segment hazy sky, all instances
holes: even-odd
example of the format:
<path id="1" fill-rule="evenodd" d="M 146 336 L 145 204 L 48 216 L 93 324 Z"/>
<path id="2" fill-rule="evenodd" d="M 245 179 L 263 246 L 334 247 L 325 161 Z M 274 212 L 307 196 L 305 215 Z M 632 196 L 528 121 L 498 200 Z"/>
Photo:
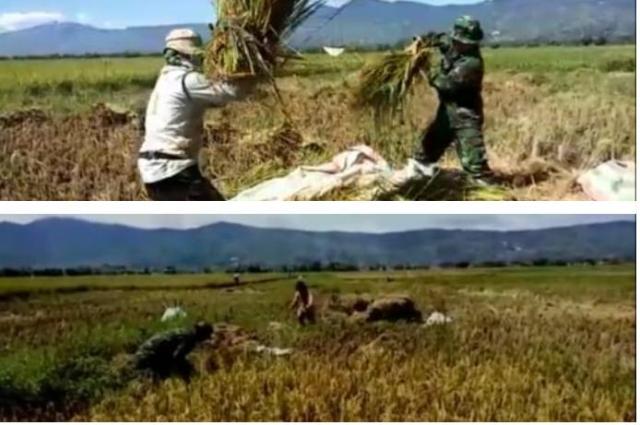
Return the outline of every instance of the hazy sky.
<path id="1" fill-rule="evenodd" d="M 174 228 L 190 228 L 221 221 L 244 224 L 261 227 L 273 227 L 309 230 L 331 230 L 377 232 L 383 232 L 430 228 L 482 229 L 505 230 L 543 228 L 586 223 L 606 222 L 619 220 L 634 221 L 635 217 L 626 215 L 101 215 L 85 216 L 67 216 L 92 221 L 123 224 L 147 228 L 169 227 Z M 0 215 L 0 221 L 7 221 L 25 223 L 48 217 L 43 215 Z"/>
<path id="2" fill-rule="evenodd" d="M 213 20 L 213 8 L 210 0 L 55 0 L 0 0 L 0 32 L 20 29 L 53 21 L 73 21 L 106 28 L 142 25 L 153 25 L 204 22 Z M 480 0 L 413 0 L 419 2 L 439 5 L 446 4 L 461 4 L 476 3 Z M 329 4 L 335 6 L 344 4 L 347 0 L 330 0 Z"/>

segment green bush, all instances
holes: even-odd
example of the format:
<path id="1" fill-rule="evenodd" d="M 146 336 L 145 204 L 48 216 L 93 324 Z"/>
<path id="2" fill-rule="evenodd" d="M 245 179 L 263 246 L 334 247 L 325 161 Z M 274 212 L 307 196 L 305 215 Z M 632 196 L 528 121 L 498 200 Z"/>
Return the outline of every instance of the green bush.
<path id="1" fill-rule="evenodd" d="M 54 406 L 71 406 L 93 401 L 101 397 L 106 393 L 126 383 L 128 376 L 112 364 L 112 360 L 116 355 L 133 351 L 139 342 L 150 335 L 157 327 L 141 332 L 137 327 L 108 326 L 82 329 L 77 330 L 72 339 L 54 350 L 48 348 L 17 350 L 10 356 L 0 359 L 0 417 L 11 417 L 10 412 L 27 412 L 34 409 Z"/>

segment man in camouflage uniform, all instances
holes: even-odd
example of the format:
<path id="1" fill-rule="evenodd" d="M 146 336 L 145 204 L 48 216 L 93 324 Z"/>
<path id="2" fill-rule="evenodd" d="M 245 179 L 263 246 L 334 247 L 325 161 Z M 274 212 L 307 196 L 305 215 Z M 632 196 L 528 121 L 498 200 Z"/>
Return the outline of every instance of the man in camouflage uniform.
<path id="1" fill-rule="evenodd" d="M 136 370 L 151 372 L 155 378 L 164 378 L 176 374 L 188 379 L 192 372 L 193 368 L 186 358 L 194 349 L 196 345 L 210 338 L 213 332 L 213 328 L 209 323 L 200 322 L 192 328 L 184 329 L 177 329 L 157 334 L 142 344 L 137 351 L 134 358 Z"/>
<path id="2" fill-rule="evenodd" d="M 438 162 L 448 147 L 455 142 L 458 156 L 465 172 L 479 185 L 486 186 L 492 184 L 491 178 L 492 174 L 488 164 L 482 129 L 484 122 L 482 88 L 484 73 L 484 63 L 478 46 L 485 36 L 479 22 L 466 15 L 456 20 L 453 31 L 450 35 L 429 33 L 426 40 L 439 48 L 443 57 L 440 65 L 430 76 L 430 85 L 437 90 L 440 102 L 436 117 L 423 134 L 414 158 L 420 165 L 427 166 Z"/>

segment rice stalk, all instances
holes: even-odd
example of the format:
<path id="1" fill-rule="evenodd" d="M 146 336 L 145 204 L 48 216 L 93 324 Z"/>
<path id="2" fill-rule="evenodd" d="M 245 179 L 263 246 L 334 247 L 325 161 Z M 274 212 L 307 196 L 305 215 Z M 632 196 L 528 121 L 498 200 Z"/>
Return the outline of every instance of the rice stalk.
<path id="1" fill-rule="evenodd" d="M 287 125 L 292 121 L 274 77 L 277 65 L 285 59 L 292 57 L 285 42 L 316 10 L 324 4 L 324 0 L 217 0 L 217 24 L 213 31 L 213 36 L 206 49 L 204 68 L 210 77 L 230 79 L 251 77 L 263 79 L 270 83 Z"/>
<path id="2" fill-rule="evenodd" d="M 264 77 L 273 82 L 274 71 L 279 59 L 287 57 L 287 48 L 284 41 L 323 4 L 325 0 L 217 0 L 217 12 L 218 20 L 212 39 L 207 47 L 205 66 L 208 74 L 214 77 L 223 77 L 228 78 L 254 76 Z"/>
<path id="3" fill-rule="evenodd" d="M 380 59 L 367 65 L 361 70 L 358 83 L 354 91 L 354 103 L 357 108 L 372 108 L 376 118 L 392 117 L 402 112 L 409 94 L 418 77 L 426 80 L 432 63 L 432 52 L 430 46 L 420 38 L 416 38 L 413 44 L 404 51 L 387 54 Z"/>

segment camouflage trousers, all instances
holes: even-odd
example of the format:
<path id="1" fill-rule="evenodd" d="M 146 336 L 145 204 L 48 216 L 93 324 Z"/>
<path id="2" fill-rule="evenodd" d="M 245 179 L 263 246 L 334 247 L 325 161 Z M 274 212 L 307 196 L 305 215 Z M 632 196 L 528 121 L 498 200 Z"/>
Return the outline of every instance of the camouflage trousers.
<path id="1" fill-rule="evenodd" d="M 470 120 L 466 122 L 457 119 L 453 122 L 451 115 L 442 104 L 435 119 L 421 135 L 414 157 L 417 161 L 425 164 L 438 162 L 451 144 L 455 143 L 457 154 L 465 172 L 475 178 L 486 177 L 492 173 L 488 163 L 487 154 L 480 120 Z"/>

